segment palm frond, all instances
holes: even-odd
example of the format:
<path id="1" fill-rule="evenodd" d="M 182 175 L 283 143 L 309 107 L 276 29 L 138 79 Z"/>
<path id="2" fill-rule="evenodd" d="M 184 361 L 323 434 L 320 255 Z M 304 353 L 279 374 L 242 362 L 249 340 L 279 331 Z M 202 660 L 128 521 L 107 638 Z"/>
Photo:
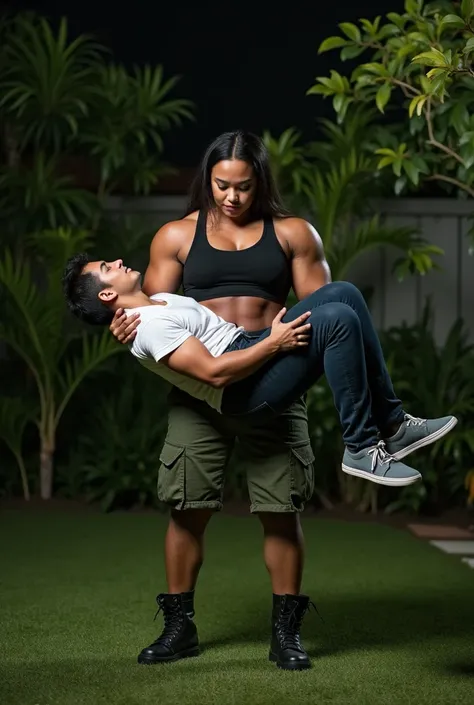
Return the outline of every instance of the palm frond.
<path id="1" fill-rule="evenodd" d="M 21 448 L 24 431 L 27 425 L 37 419 L 38 413 L 38 408 L 32 399 L 17 397 L 8 397 L 2 396 L 0 399 L 0 437 L 15 455 L 21 455 Z"/>
<path id="2" fill-rule="evenodd" d="M 411 263 L 421 274 L 436 266 L 433 257 L 443 253 L 440 249 L 430 245 L 420 237 L 416 228 L 408 226 L 396 227 L 389 226 L 383 222 L 380 216 L 377 214 L 361 222 L 354 221 L 353 227 L 339 232 L 337 238 L 326 252 L 334 279 L 344 279 L 348 270 L 360 256 L 368 252 L 381 247 L 393 247 L 403 252 L 403 260 Z"/>
<path id="3" fill-rule="evenodd" d="M 7 63 L 4 79 L 0 82 L 1 102 L 3 109 L 22 124 L 20 147 L 24 149 L 30 143 L 38 146 L 46 143 L 57 152 L 77 133 L 79 121 L 87 112 L 92 94 L 91 90 L 96 81 L 97 69 L 105 49 L 84 34 L 72 41 L 68 41 L 67 21 L 62 17 L 56 35 L 45 19 L 20 16 L 13 24 L 4 50 Z"/>
<path id="4" fill-rule="evenodd" d="M 11 251 L 7 249 L 3 257 L 0 261 L 0 283 L 9 294 L 23 320 L 25 333 L 29 341 L 29 346 L 33 348 L 41 358 L 42 352 L 39 332 L 37 326 L 37 320 L 42 311 L 41 295 L 31 276 L 31 271 L 29 263 L 21 257 L 14 257 Z"/>
<path id="5" fill-rule="evenodd" d="M 107 359 L 116 354 L 121 354 L 127 350 L 126 346 L 119 345 L 107 328 L 101 335 L 83 334 L 82 339 L 82 349 L 80 353 L 66 358 L 64 362 L 64 369 L 57 372 L 56 383 L 59 401 L 55 417 L 55 424 L 57 424 L 69 400 L 85 377 L 102 365 Z"/>

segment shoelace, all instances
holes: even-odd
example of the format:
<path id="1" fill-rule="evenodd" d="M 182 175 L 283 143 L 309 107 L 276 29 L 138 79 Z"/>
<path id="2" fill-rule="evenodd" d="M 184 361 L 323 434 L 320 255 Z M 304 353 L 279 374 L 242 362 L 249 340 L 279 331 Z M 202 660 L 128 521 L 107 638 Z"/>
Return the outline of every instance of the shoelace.
<path id="1" fill-rule="evenodd" d="M 405 414 L 406 425 L 408 426 L 412 425 L 416 426 L 420 426 L 427 421 L 426 420 L 426 419 L 421 418 L 412 416 L 409 414 Z"/>
<path id="2" fill-rule="evenodd" d="M 372 473 L 376 468 L 378 462 L 383 465 L 389 465 L 394 459 L 386 450 L 384 441 L 379 441 L 376 446 L 373 447 L 368 450 L 368 455 L 371 456 L 371 469 Z"/>
<path id="3" fill-rule="evenodd" d="M 312 608 L 315 610 L 321 620 L 324 621 L 321 616 L 314 602 L 310 600 L 306 608 L 298 613 L 299 606 L 297 602 L 290 611 L 281 615 L 277 629 L 278 635 L 282 648 L 302 649 L 299 633 L 304 615 Z"/>
<path id="4" fill-rule="evenodd" d="M 179 605 L 174 605 L 169 612 L 164 610 L 163 604 L 160 600 L 159 606 L 154 618 L 154 622 L 159 614 L 163 610 L 164 620 L 164 629 L 158 638 L 153 642 L 154 644 L 161 643 L 169 646 L 172 640 L 178 636 L 182 623 L 182 613 Z"/>

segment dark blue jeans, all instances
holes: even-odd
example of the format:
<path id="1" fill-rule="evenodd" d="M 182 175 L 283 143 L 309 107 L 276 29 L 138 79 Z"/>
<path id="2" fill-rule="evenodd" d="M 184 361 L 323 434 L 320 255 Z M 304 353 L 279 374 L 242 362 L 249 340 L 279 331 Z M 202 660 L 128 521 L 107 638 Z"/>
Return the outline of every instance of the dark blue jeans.
<path id="1" fill-rule="evenodd" d="M 287 323 L 307 311 L 312 311 L 308 321 L 311 325 L 309 346 L 293 352 L 281 353 L 266 363 L 252 375 L 225 388 L 222 401 L 221 412 L 227 415 L 254 415 L 259 418 L 282 413 L 290 404 L 300 397 L 325 373 L 328 381 L 340 419 L 345 445 L 354 452 L 376 444 L 378 431 L 403 420 L 404 414 L 401 402 L 396 396 L 385 363 L 381 346 L 365 301 L 357 288 L 348 282 L 334 282 L 319 289 L 291 308 L 282 320 Z M 255 344 L 269 335 L 271 327 L 257 333 L 245 332 L 225 351 L 242 349 Z"/>

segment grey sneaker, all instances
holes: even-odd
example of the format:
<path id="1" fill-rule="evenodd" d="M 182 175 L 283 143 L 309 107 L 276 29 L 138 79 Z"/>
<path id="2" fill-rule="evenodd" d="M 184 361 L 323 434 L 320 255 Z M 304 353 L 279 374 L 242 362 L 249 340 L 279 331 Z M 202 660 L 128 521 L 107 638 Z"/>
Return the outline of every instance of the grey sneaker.
<path id="1" fill-rule="evenodd" d="M 396 434 L 385 440 L 386 448 L 388 453 L 398 460 L 406 456 L 412 452 L 422 447 L 430 444 L 441 438 L 456 426 L 458 420 L 453 416 L 447 416 L 435 419 L 424 419 L 405 414 L 405 418 Z"/>
<path id="2" fill-rule="evenodd" d="M 380 441 L 377 445 L 365 449 L 356 453 L 352 453 L 346 448 L 343 456 L 342 469 L 345 473 L 366 479 L 375 483 L 390 486 L 404 486 L 412 484 L 422 478 L 421 474 L 414 469 L 398 461 L 387 453 L 384 441 Z"/>

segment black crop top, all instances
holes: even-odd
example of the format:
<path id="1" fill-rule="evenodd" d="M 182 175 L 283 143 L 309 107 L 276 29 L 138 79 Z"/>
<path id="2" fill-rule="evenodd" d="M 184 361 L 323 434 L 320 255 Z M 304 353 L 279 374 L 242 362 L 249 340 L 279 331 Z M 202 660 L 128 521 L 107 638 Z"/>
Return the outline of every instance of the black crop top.
<path id="1" fill-rule="evenodd" d="M 242 250 L 230 251 L 217 249 L 211 246 L 207 238 L 206 215 L 200 211 L 197 223 L 194 239 L 183 269 L 183 294 L 200 301 L 223 297 L 250 296 L 268 300 L 284 305 L 292 284 L 291 265 L 276 236 L 272 219 L 265 220 L 263 234 L 256 244 Z"/>

